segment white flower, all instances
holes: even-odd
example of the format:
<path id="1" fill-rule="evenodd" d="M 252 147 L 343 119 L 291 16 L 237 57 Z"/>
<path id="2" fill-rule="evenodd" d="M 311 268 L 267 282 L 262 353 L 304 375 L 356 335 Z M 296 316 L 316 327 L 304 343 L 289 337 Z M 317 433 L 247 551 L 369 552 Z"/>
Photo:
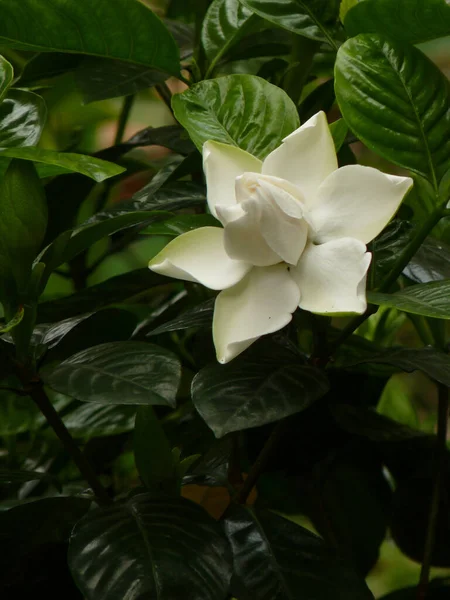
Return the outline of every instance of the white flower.
<path id="1" fill-rule="evenodd" d="M 204 227 L 185 233 L 168 244 L 149 264 L 150 269 L 168 276 L 200 283 L 211 289 L 221 290 L 216 299 L 213 324 L 213 336 L 219 362 L 226 363 L 242 352 L 261 336 L 279 330 L 290 322 L 297 307 L 319 314 L 335 315 L 364 312 L 366 308 L 365 281 L 371 258 L 364 245 L 378 235 L 395 213 L 412 183 L 410 178 L 387 175 L 373 168 L 355 165 L 338 168 L 334 145 L 324 113 L 320 112 L 284 140 L 263 162 L 237 147 L 211 141 L 204 143 L 203 154 L 209 209 L 222 223 L 224 227 Z"/>

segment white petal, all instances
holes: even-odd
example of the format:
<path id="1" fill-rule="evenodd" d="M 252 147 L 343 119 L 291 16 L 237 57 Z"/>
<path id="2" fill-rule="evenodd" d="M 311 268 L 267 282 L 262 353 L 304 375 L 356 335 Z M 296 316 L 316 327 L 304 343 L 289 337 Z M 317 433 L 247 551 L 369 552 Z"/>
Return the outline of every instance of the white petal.
<path id="1" fill-rule="evenodd" d="M 292 314 L 298 306 L 300 295 L 298 287 L 292 278 L 286 265 L 277 265 L 271 267 L 255 268 L 238 284 L 220 293 L 216 299 L 213 324 L 213 335 L 218 361 L 222 363 L 228 362 L 246 349 L 260 336 L 274 332 L 282 328 L 292 320 Z"/>
<path id="2" fill-rule="evenodd" d="M 342 238 L 319 245 L 308 244 L 303 253 L 297 266 L 291 269 L 291 273 L 298 285 L 301 293 L 300 307 L 314 313 L 336 315 L 340 314 L 363 313 L 367 307 L 365 288 L 366 276 L 371 260 L 371 254 L 367 252 L 364 243 L 351 238 Z"/>
<path id="3" fill-rule="evenodd" d="M 243 278 L 252 268 L 250 264 L 231 259 L 227 254 L 224 248 L 224 229 L 213 227 L 204 227 L 186 233 L 179 236 L 172 241 L 156 256 L 149 262 L 149 268 L 158 273 L 175 278 L 199 283 L 211 289 L 220 290 L 233 286 Z"/>
<path id="4" fill-rule="evenodd" d="M 267 156 L 263 163 L 262 174 L 275 176 L 284 179 L 297 186 L 305 196 L 307 207 L 313 206 L 316 193 L 321 183 L 334 171 L 338 168 L 337 159 L 334 145 L 325 114 L 321 111 L 315 115 L 299 128 L 283 140 L 282 144 L 275 150 Z"/>
<path id="5" fill-rule="evenodd" d="M 227 206 L 236 204 L 235 193 L 235 181 L 237 177 L 245 172 L 253 172 L 260 173 L 262 164 L 261 161 L 243 150 L 237 147 L 213 141 L 208 141 L 203 146 L 203 167 L 206 179 L 208 205 L 213 216 L 217 217 L 216 205 L 222 205 Z"/>
<path id="6" fill-rule="evenodd" d="M 373 168 L 357 165 L 350 165 L 341 168 L 330 175 L 319 188 L 317 201 L 311 212 L 312 221 L 317 232 L 316 241 L 323 242 L 342 237 L 351 237 L 367 243 L 380 233 L 396 212 L 403 198 L 414 182 L 408 177 L 401 177 L 385 174 Z"/>

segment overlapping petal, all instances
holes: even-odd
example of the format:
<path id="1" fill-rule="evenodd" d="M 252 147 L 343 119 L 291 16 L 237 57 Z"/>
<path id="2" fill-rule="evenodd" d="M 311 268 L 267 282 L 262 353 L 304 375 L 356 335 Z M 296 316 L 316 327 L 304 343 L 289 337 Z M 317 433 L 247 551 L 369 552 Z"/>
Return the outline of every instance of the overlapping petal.
<path id="1" fill-rule="evenodd" d="M 216 299 L 213 324 L 213 335 L 218 361 L 222 363 L 228 362 L 247 348 L 258 338 L 263 335 L 275 332 L 289 323 L 292 318 L 292 314 L 298 306 L 300 295 L 299 288 L 292 278 L 286 265 L 282 264 L 269 267 L 255 268 L 241 281 L 236 285 L 220 293 Z"/>
<path id="2" fill-rule="evenodd" d="M 365 288 L 366 274 L 371 261 L 371 254 L 366 251 L 365 244 L 358 240 L 351 238 L 342 238 L 319 245 L 308 243 L 301 257 L 297 267 L 291 269 L 292 275 L 299 287 L 301 295 L 300 308 L 314 313 L 336 315 L 340 314 L 363 313 L 367 307 Z"/>
<path id="3" fill-rule="evenodd" d="M 235 260 L 229 257 L 224 248 L 224 230 L 216 227 L 203 227 L 181 235 L 172 241 L 156 256 L 149 262 L 149 268 L 158 273 L 171 277 L 188 281 L 197 282 L 213 290 L 222 290 L 233 286 L 241 280 L 252 268 L 251 264 Z"/>
<path id="4" fill-rule="evenodd" d="M 324 112 L 319 112 L 286 138 L 280 146 L 267 156 L 262 165 L 262 174 L 275 176 L 286 180 L 300 189 L 304 196 L 308 207 L 313 206 L 315 197 L 320 184 L 333 172 L 338 168 L 336 153 L 332 137 L 327 122 Z"/>
<path id="5" fill-rule="evenodd" d="M 262 165 L 261 161 L 255 157 L 241 149 L 234 146 L 212 141 L 207 141 L 203 147 L 203 167 L 206 179 L 207 187 L 207 198 L 209 207 L 212 214 L 217 217 L 216 205 L 230 206 L 236 204 L 235 193 L 235 184 L 236 178 L 246 172 L 253 172 L 260 173 Z"/>
<path id="6" fill-rule="evenodd" d="M 317 233 L 316 240 L 320 243 L 343 237 L 352 237 L 366 243 L 370 241 L 380 233 L 396 212 L 403 198 L 413 183 L 412 179 L 408 177 L 401 177 L 385 174 L 373 168 L 357 165 L 350 165 L 341 168 L 331 174 L 320 186 L 316 202 L 312 208 L 311 215 L 314 226 Z"/>

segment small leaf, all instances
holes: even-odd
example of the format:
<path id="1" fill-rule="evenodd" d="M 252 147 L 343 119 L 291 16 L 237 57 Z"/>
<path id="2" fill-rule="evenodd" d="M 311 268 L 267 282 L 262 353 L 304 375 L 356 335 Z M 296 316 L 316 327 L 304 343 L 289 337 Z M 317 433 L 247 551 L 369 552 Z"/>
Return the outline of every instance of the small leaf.
<path id="1" fill-rule="evenodd" d="M 84 54 L 128 61 L 134 63 L 156 68 L 176 76 L 179 72 L 179 54 L 177 46 L 168 30 L 153 12 L 137 0 L 96 0 L 95 5 L 89 0 L 78 0 L 74 3 L 63 0 L 54 0 L 49 4 L 43 0 L 22 0 L 19 5 L 15 0 L 1 0 L 2 18 L 0 25 L 0 40 L 4 45 L 27 51 L 62 52 Z M 42 12 L 45 8 L 45 19 L 42 19 Z"/>
<path id="2" fill-rule="evenodd" d="M 175 399 L 181 375 L 180 365 L 175 355 L 168 351 L 155 345 L 141 342 L 118 342 L 98 345 L 76 354 L 63 362 L 52 370 L 48 369 L 42 373 L 43 380 L 55 390 L 85 402 L 96 402 L 104 404 L 155 404 L 175 406 Z"/>
<path id="3" fill-rule="evenodd" d="M 14 73 L 12 65 L 2 56 L 0 56 L 0 102 L 1 102 L 8 90 L 13 81 Z"/>
<path id="4" fill-rule="evenodd" d="M 393 219 L 387 226 L 379 236 L 373 240 L 371 249 L 372 253 L 372 259 L 371 268 L 374 272 L 372 282 L 372 287 L 376 287 L 381 282 L 383 278 L 391 269 L 394 265 L 400 253 L 412 239 L 416 231 L 415 227 L 406 221 L 398 219 Z"/>
<path id="5" fill-rule="evenodd" d="M 148 494 L 137 494 L 124 504 L 115 504 L 107 508 L 90 511 L 75 527 L 69 545 L 69 565 L 73 576 L 86 600 L 109 600 L 113 598 L 126 598 L 130 600 L 139 600 L 145 598 L 187 598 L 186 593 L 197 600 L 226 600 L 231 573 L 231 560 L 227 543 L 219 525 L 198 506 L 181 498 L 158 497 Z"/>
<path id="6" fill-rule="evenodd" d="M 148 337 L 172 331 L 175 331 L 187 329 L 195 327 L 211 327 L 212 323 L 214 308 L 214 299 L 211 299 L 186 311 L 172 320 L 159 326 L 147 334 Z"/>
<path id="7" fill-rule="evenodd" d="M 0 104 L 0 148 L 13 148 L 33 146 L 37 144 L 39 140 L 46 121 L 47 111 L 44 100 L 36 94 L 28 91 L 20 90 L 9 90 L 6 96 Z"/>
<path id="8" fill-rule="evenodd" d="M 450 247 L 444 242 L 428 236 L 402 273 L 417 283 L 427 283 L 446 279 L 450 279 Z"/>
<path id="9" fill-rule="evenodd" d="M 0 321 L 0 334 L 9 332 L 15 327 L 20 324 L 23 319 L 24 315 L 24 309 L 23 305 L 20 305 L 17 311 L 13 316 L 9 322 L 2 324 Z"/>
<path id="10" fill-rule="evenodd" d="M 450 153 L 450 89 L 443 73 L 421 52 L 412 46 L 398 43 L 374 34 L 363 34 L 347 41 L 339 49 L 335 69 L 335 82 L 336 96 L 343 116 L 350 128 L 368 147 L 388 160 L 428 178 L 437 192 L 439 182 L 448 168 L 448 157 Z M 359 4 L 364 6 L 368 0 Z"/>
<path id="11" fill-rule="evenodd" d="M 328 391 L 328 381 L 323 371 L 303 364 L 298 355 L 271 340 L 262 340 L 245 353 L 225 366 L 216 364 L 204 368 L 195 377 L 192 384 L 192 399 L 197 410 L 216 436 L 220 437 L 232 431 L 238 431 L 276 421 L 305 409 Z"/>
<path id="12" fill-rule="evenodd" d="M 211 226 L 220 227 L 220 223 L 211 214 L 197 214 L 199 215 L 181 214 L 183 215 L 176 216 L 159 223 L 153 223 L 139 233 L 145 235 L 161 235 L 174 237 L 201 227 Z"/>
<path id="13" fill-rule="evenodd" d="M 344 24 L 349 37 L 362 33 L 378 33 L 394 40 L 415 44 L 450 35 L 450 4 L 445 0 L 366 0 L 362 2 L 354 2 L 355 6 L 347 13 Z"/>
<path id="14" fill-rule="evenodd" d="M 192 140 L 201 153 L 204 142 L 213 140 L 237 146 L 262 159 L 278 146 L 285 137 L 298 127 L 299 123 L 297 109 L 292 101 L 283 90 L 256 76 L 241 74 L 224 76 L 213 80 L 203 81 L 193 86 L 183 93 L 173 96 L 172 105 L 176 118 L 188 132 Z"/>
<path id="15" fill-rule="evenodd" d="M 368 292 L 368 301 L 372 304 L 389 306 L 410 313 L 431 317 L 445 319 L 450 319 L 450 280 L 444 280 L 430 283 L 415 285 L 399 291 L 393 294 L 389 294 L 376 292 Z"/>
<path id="16" fill-rule="evenodd" d="M 329 128 L 332 135 L 335 147 L 336 153 L 340 150 L 346 138 L 348 131 L 348 127 L 343 119 L 338 119 L 338 120 L 330 124 Z"/>

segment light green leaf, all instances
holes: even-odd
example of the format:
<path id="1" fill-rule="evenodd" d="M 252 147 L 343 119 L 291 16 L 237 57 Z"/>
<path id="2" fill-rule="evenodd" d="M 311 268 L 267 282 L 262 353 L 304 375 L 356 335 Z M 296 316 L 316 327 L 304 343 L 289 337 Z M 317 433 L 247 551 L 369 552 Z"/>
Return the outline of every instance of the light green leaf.
<path id="1" fill-rule="evenodd" d="M 439 182 L 447 170 L 450 153 L 450 89 L 447 80 L 438 68 L 422 53 L 412 46 L 400 44 L 373 34 L 365 34 L 349 40 L 342 45 L 338 52 L 335 70 L 335 82 L 336 96 L 343 116 L 352 131 L 371 149 L 392 162 L 426 177 L 437 191 Z"/>
<path id="2" fill-rule="evenodd" d="M 415 285 L 404 289 L 393 294 L 388 294 L 376 292 L 368 292 L 368 300 L 371 304 L 387 306 L 397 308 L 406 312 L 425 316 L 443 319 L 450 319 L 450 280 L 444 280 L 430 283 Z"/>
<path id="3" fill-rule="evenodd" d="M 2 56 L 0 56 L 0 103 L 12 83 L 14 77 L 14 73 L 12 65 Z"/>
<path id="4" fill-rule="evenodd" d="M 123 60 L 162 70 L 176 76 L 179 72 L 179 51 L 172 36 L 157 16 L 142 3 L 136 0 L 70 0 L 20 0 L 1 0 L 0 43 L 17 49 L 31 51 L 76 53 Z"/>
<path id="5" fill-rule="evenodd" d="M 285 137 L 298 127 L 299 123 L 297 109 L 292 101 L 283 90 L 258 77 L 251 75 L 229 75 L 217 79 L 200 82 L 185 92 L 174 96 L 172 102 L 176 119 L 185 127 L 196 146 L 201 152 L 204 142 L 212 140 L 237 146 L 262 159 L 278 146 Z"/>
<path id="6" fill-rule="evenodd" d="M 40 138 L 47 116 L 47 110 L 44 100 L 38 95 L 32 92 L 14 89 L 9 91 L 6 96 L 0 104 L 0 148 L 14 148 L 26 146 L 33 146 L 37 144 Z"/>
<path id="7" fill-rule="evenodd" d="M 356 4 L 346 15 L 344 25 L 350 37 L 362 33 L 378 33 L 395 40 L 414 44 L 450 35 L 450 4 L 445 0 L 365 0 Z"/>
<path id="8" fill-rule="evenodd" d="M 348 131 L 348 127 L 343 119 L 339 119 L 329 125 L 330 131 L 332 135 L 335 147 L 336 152 L 338 152 L 342 146 L 346 138 Z"/>

